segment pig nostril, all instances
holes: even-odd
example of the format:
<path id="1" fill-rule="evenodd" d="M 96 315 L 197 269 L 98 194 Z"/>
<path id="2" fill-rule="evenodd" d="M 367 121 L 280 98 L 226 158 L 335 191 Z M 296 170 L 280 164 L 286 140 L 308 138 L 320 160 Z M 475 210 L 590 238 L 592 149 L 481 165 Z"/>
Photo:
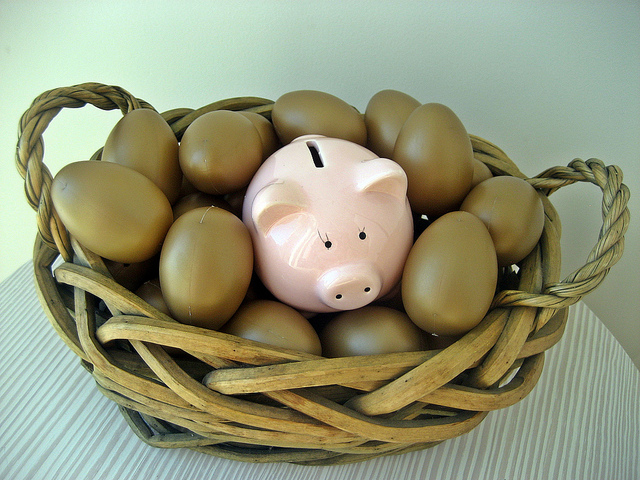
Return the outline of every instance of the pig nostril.
<path id="1" fill-rule="evenodd" d="M 342 298 L 342 294 L 337 294 L 335 298 L 339 300 Z"/>
<path id="2" fill-rule="evenodd" d="M 364 291 L 368 293 L 369 292 L 371 291 L 371 288 L 369 287 L 365 287 Z"/>

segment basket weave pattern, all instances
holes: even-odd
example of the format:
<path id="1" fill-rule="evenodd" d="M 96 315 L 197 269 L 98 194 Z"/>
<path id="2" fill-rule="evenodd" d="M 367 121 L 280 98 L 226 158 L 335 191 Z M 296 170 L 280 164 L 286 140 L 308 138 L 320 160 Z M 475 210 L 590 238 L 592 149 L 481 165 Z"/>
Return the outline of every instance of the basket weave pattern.
<path id="1" fill-rule="evenodd" d="M 543 369 L 544 352 L 562 338 L 568 307 L 597 287 L 621 256 L 628 222 L 628 189 L 622 182 L 622 171 L 597 160 L 575 160 L 566 167 L 554 167 L 533 178 L 526 178 L 500 148 L 478 137 L 471 136 L 475 157 L 485 163 L 495 175 L 510 175 L 524 178 L 539 191 L 546 213 L 544 231 L 536 248 L 514 271 L 504 275 L 503 284 L 483 322 L 452 345 L 441 350 L 331 359 L 279 348 L 176 322 L 115 282 L 102 260 L 70 238 L 53 208 L 50 197 L 51 173 L 43 162 L 43 132 L 61 108 L 77 108 L 89 104 L 105 110 L 119 109 L 124 113 L 136 108 L 154 108 L 119 87 L 92 83 L 51 90 L 37 97 L 21 119 L 16 161 L 29 204 L 36 210 L 39 234 L 34 249 L 35 278 L 42 305 L 57 332 L 93 376 L 100 391 L 118 405 L 134 432 L 150 445 L 171 448 L 185 447 L 230 459 L 258 462 L 292 462 L 304 464 L 339 464 L 427 448 L 472 430 L 490 411 L 514 405 L 533 389 Z M 602 229 L 585 265 L 560 282 L 560 220 L 547 197 L 557 189 L 578 182 L 589 182 L 602 190 Z M 260 98 L 246 97 L 220 101 L 196 110 L 178 109 L 162 113 L 179 140 L 189 124 L 201 114 L 218 109 L 254 111 L 269 119 L 273 102 Z M 183 350 L 189 356 L 171 355 L 165 347 Z M 53 270 L 52 265 L 59 257 L 64 261 Z M 201 382 L 206 374 L 208 387 Z"/>

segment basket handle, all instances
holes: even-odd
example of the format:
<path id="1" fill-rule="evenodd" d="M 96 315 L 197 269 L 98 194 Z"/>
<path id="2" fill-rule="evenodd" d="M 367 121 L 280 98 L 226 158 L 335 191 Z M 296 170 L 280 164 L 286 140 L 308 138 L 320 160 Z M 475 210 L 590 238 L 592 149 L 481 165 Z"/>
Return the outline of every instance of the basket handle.
<path id="1" fill-rule="evenodd" d="M 499 293 L 494 300 L 494 306 L 519 306 L 542 307 L 561 309 L 577 303 L 580 299 L 593 290 L 603 281 L 612 266 L 621 258 L 624 247 L 624 236 L 630 220 L 630 214 L 627 206 L 630 195 L 628 187 L 622 183 L 623 177 L 621 169 L 617 166 L 605 166 L 601 160 L 595 159 L 583 160 L 575 159 L 566 167 L 553 167 L 526 181 L 547 195 L 565 186 L 578 182 L 589 182 L 599 187 L 602 192 L 602 213 L 603 223 L 595 245 L 589 254 L 585 264 L 566 277 L 563 281 L 546 285 L 541 293 L 532 293 L 515 290 L 505 290 Z"/>
<path id="2" fill-rule="evenodd" d="M 72 250 L 66 230 L 53 208 L 50 196 L 52 176 L 48 168 L 43 162 L 44 145 L 42 136 L 52 119 L 64 108 L 79 108 L 89 103 L 103 110 L 120 109 L 123 114 L 138 108 L 153 108 L 150 104 L 133 96 L 128 92 L 120 87 L 94 83 L 85 83 L 77 85 L 50 90 L 37 97 L 21 118 L 18 133 L 19 137 L 16 153 L 16 166 L 25 183 L 25 191 L 28 203 L 37 213 L 37 224 L 40 235 L 45 244 L 59 251 L 66 261 L 72 258 Z"/>
<path id="3" fill-rule="evenodd" d="M 44 151 L 42 135 L 53 118 L 64 108 L 78 108 L 89 104 L 104 110 L 120 109 L 123 115 L 134 109 L 143 108 L 155 109 L 148 103 L 135 97 L 121 87 L 95 83 L 85 83 L 78 85 L 54 89 L 46 92 L 35 99 L 28 110 L 22 116 L 19 127 L 19 137 L 16 154 L 16 166 L 25 183 L 25 191 L 28 202 L 37 213 L 37 225 L 40 236 L 45 244 L 59 252 L 65 260 L 71 261 L 73 254 L 68 234 L 51 203 L 50 190 L 52 175 L 42 160 Z M 272 100 L 256 97 L 239 97 L 215 102 L 198 109 L 180 108 L 161 113 L 179 140 L 187 126 L 196 118 L 209 111 L 223 109 L 249 111 L 261 114 L 269 119 Z"/>

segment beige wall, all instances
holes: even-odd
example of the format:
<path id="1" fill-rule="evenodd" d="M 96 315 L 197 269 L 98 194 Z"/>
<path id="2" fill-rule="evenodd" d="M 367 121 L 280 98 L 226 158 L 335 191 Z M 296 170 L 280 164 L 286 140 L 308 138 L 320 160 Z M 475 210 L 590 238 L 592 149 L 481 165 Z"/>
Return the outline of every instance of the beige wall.
<path id="1" fill-rule="evenodd" d="M 225 97 L 252 95 L 275 99 L 287 91 L 305 88 L 329 91 L 363 110 L 370 96 L 384 88 L 403 90 L 423 102 L 442 102 L 453 109 L 471 132 L 499 144 L 528 176 L 579 157 L 595 157 L 622 167 L 632 192 L 631 213 L 639 212 L 640 167 L 640 7 L 637 2 L 577 1 L 563 2 L 464 2 L 465 9 L 452 8 L 453 2 L 296 2 L 292 1 L 212 2 L 107 2 L 38 2 L 24 1 L 0 2 L 0 117 L 1 197 L 0 280 L 30 258 L 36 220 L 25 202 L 22 184 L 13 164 L 18 119 L 35 96 L 51 88 L 89 81 L 118 84 L 163 110 L 179 107 L 197 107 Z M 639 222 L 634 218 L 627 236 L 626 255 L 587 302 L 640 366 L 640 323 Z M 86 158 L 99 147 L 120 114 L 87 108 L 62 112 L 47 131 L 45 160 L 54 173 L 67 162 Z M 598 189 L 570 185 L 552 197 L 563 219 L 564 274 L 583 264 L 601 225 Z"/>

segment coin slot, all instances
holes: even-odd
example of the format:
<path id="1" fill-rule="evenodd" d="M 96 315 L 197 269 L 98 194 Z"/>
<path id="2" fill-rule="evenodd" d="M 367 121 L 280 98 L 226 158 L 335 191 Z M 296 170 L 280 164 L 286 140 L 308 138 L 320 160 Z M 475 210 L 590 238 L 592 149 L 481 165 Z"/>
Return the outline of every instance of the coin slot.
<path id="1" fill-rule="evenodd" d="M 306 144 L 309 149 L 310 152 L 313 160 L 313 162 L 316 168 L 323 168 L 324 164 L 322 158 L 321 158 L 319 150 L 315 142 L 307 142 Z"/>

